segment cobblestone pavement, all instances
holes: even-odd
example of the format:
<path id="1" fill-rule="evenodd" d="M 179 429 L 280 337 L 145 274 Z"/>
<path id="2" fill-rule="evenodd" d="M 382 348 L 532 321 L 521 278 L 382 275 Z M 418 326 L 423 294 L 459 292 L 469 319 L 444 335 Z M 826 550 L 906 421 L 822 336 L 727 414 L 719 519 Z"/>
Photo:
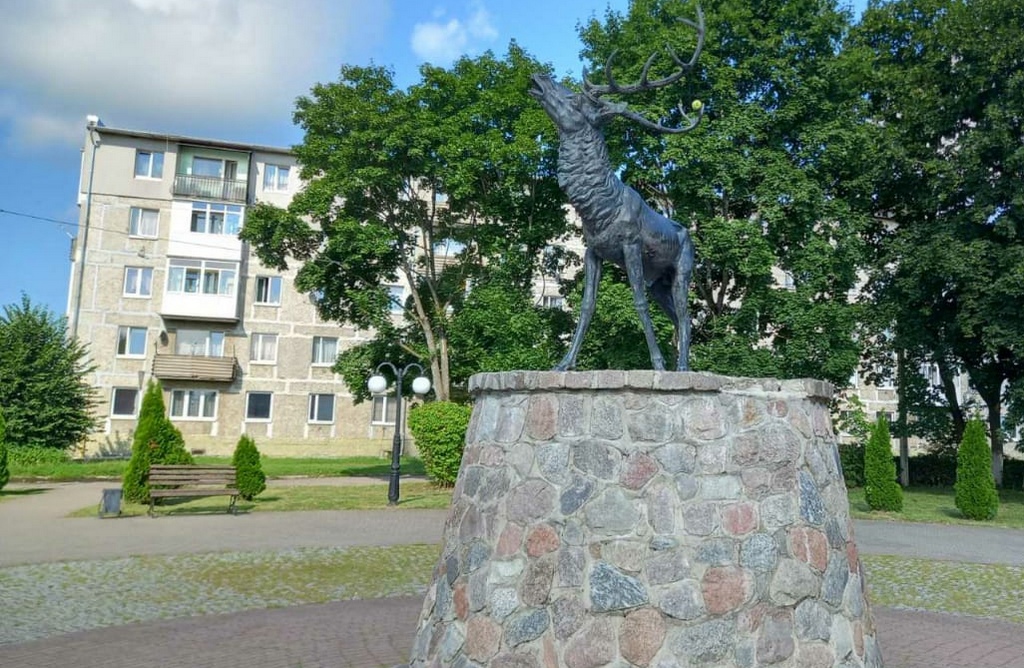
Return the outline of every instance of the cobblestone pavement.
<path id="1" fill-rule="evenodd" d="M 0 667 L 48 668 L 66 665 L 87 668 L 151 665 L 172 668 L 290 668 L 391 666 L 407 660 L 422 598 L 414 596 L 322 604 L 194 617 L 75 632 L 34 641 L 0 645 Z M 98 501 L 103 483 L 49 486 L 48 492 L 0 502 L 0 524 L 6 531 L 0 546 L 0 566 L 74 559 L 100 559 L 133 554 L 175 554 L 225 550 L 437 542 L 444 519 L 444 511 L 266 513 L 242 517 L 214 516 L 99 521 L 62 519 L 67 512 Z M 877 607 L 873 609 L 887 668 L 1024 668 L 1024 626 L 988 619 Z M 955 549 L 956 555 L 969 561 L 973 550 L 987 554 L 983 561 L 1015 564 L 1024 550 L 1015 550 L 1024 533 L 999 531 L 982 535 L 973 528 L 857 522 L 857 536 L 862 552 L 951 559 L 942 550 Z M 269 539 L 264 532 L 282 532 L 278 539 Z"/>

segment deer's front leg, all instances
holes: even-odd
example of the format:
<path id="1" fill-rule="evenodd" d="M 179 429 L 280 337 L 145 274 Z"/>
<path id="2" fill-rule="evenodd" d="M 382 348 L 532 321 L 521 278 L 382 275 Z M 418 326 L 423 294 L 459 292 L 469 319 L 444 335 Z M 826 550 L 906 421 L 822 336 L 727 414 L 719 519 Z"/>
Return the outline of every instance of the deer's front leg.
<path id="1" fill-rule="evenodd" d="M 627 274 L 633 295 L 634 303 L 642 325 L 649 350 L 653 368 L 657 370 L 665 370 L 664 359 L 656 338 L 650 314 L 644 279 L 641 247 L 640 243 L 624 245 L 624 255 Z"/>
<path id="2" fill-rule="evenodd" d="M 691 321 L 688 311 L 688 297 L 694 262 L 694 247 L 688 231 L 684 229 L 678 233 L 680 251 L 676 263 L 676 270 L 673 285 L 673 300 L 677 317 L 677 326 L 678 348 L 677 371 L 689 371 L 688 359 L 691 336 Z"/>
<path id="3" fill-rule="evenodd" d="M 569 349 L 565 356 L 556 366 L 553 370 L 560 371 L 565 371 L 575 367 L 577 357 L 582 345 L 583 340 L 595 310 L 597 290 L 601 275 L 602 267 L 601 261 L 589 247 L 584 254 L 584 286 L 579 319 L 571 341 Z"/>

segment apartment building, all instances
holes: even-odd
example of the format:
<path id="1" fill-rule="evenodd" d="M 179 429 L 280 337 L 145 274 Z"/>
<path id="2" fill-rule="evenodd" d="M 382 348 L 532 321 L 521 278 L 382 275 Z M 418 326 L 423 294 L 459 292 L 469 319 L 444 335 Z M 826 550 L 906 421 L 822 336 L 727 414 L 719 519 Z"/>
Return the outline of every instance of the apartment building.
<path id="1" fill-rule="evenodd" d="M 100 426 L 92 445 L 128 436 L 134 427 L 142 394 L 150 377 L 161 381 L 170 418 L 183 433 L 188 447 L 213 454 L 230 452 L 240 433 L 252 435 L 264 453 L 342 455 L 379 453 L 393 437 L 395 405 L 389 396 L 356 406 L 332 366 L 339 351 L 366 339 L 369 333 L 319 319 L 309 297 L 293 289 L 294 273 L 266 269 L 237 235 L 251 206 L 259 201 L 285 207 L 300 187 L 296 160 L 288 149 L 105 127 L 96 117 L 90 117 L 82 156 L 79 233 L 72 261 L 67 317 L 71 331 L 88 344 L 95 370 L 90 379 L 97 392 Z M 403 286 L 392 286 L 397 299 L 403 297 Z"/>

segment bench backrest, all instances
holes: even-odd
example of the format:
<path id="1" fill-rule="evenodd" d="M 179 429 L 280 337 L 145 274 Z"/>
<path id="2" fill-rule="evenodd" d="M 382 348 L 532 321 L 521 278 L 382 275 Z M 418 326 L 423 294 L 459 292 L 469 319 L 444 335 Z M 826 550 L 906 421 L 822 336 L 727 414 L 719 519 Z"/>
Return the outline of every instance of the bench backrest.
<path id="1" fill-rule="evenodd" d="M 234 486 L 236 482 L 236 472 L 234 467 L 230 466 L 163 465 L 151 465 L 148 479 L 149 485 L 171 485 Z"/>

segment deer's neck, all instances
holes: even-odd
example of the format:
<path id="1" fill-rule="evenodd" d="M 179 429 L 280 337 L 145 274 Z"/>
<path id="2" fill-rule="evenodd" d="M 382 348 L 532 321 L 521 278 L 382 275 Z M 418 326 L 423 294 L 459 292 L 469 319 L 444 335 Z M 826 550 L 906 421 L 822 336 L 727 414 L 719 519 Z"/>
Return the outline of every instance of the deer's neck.
<path id="1" fill-rule="evenodd" d="M 595 128 L 588 128 L 571 134 L 561 134 L 559 148 L 558 177 L 559 184 L 582 220 L 585 237 L 603 228 L 615 218 L 620 204 L 624 186 L 611 169 L 609 163 L 607 147 L 601 131 Z"/>

